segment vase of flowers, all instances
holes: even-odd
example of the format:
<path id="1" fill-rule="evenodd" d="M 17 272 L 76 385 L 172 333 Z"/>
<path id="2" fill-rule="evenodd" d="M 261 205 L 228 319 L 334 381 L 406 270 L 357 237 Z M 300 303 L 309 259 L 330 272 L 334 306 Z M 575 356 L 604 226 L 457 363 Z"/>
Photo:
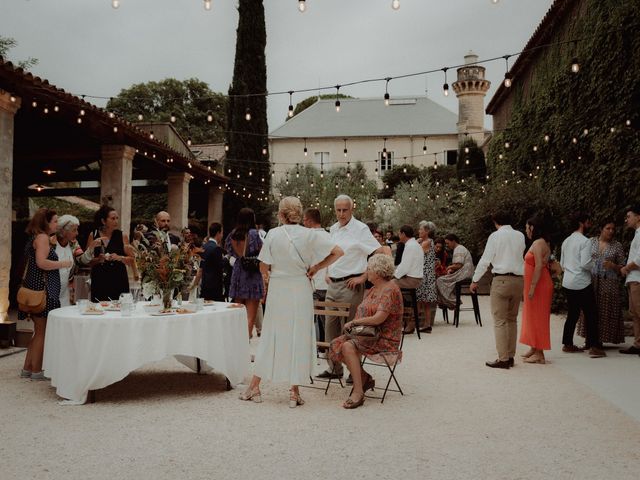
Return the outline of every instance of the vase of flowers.
<path id="1" fill-rule="evenodd" d="M 156 294 L 160 294 L 165 308 L 170 308 L 175 292 L 179 292 L 191 283 L 192 279 L 191 271 L 193 252 L 188 244 L 182 243 L 168 251 L 164 248 L 151 248 L 139 252 L 137 259 L 137 264 L 140 275 L 143 293 L 146 298 Z"/>

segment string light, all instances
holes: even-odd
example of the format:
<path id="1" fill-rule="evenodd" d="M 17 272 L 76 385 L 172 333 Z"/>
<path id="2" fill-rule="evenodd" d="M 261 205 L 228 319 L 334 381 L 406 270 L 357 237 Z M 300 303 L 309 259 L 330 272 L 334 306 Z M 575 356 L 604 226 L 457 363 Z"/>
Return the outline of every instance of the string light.
<path id="1" fill-rule="evenodd" d="M 510 147 L 510 142 L 506 141 L 504 144 L 505 149 L 509 149 Z"/>
<path id="2" fill-rule="evenodd" d="M 139 120 L 137 121 L 142 121 L 144 117 L 143 116 L 142 114 L 138 114 L 137 119 Z"/>
<path id="3" fill-rule="evenodd" d="M 79 114 L 81 115 L 79 116 L 83 116 L 85 115 L 85 111 L 84 109 L 80 109 Z"/>
<path id="4" fill-rule="evenodd" d="M 343 149 L 344 157 L 346 158 L 348 153 L 347 146 L 347 139 L 344 139 L 344 151 Z"/>
<path id="5" fill-rule="evenodd" d="M 445 82 L 443 86 L 443 92 L 444 96 L 448 96 L 449 94 L 449 86 L 447 80 L 447 72 L 448 68 L 446 67 L 441 70 L 444 72 Z"/>
<path id="6" fill-rule="evenodd" d="M 305 137 L 304 142 L 304 147 L 303 152 L 305 157 L 309 156 L 308 155 L 307 142 L 306 144 L 307 140 Z"/>
<path id="7" fill-rule="evenodd" d="M 228 152 L 230 148 L 229 143 L 225 141 L 224 144 L 224 148 L 225 152 Z"/>
<path id="8" fill-rule="evenodd" d="M 204 8 L 206 11 L 210 11 L 212 8 L 212 4 L 211 0 L 204 0 Z"/>
<path id="9" fill-rule="evenodd" d="M 293 91 L 289 91 L 290 100 L 288 108 L 288 118 L 292 118 L 294 114 L 294 109 L 292 101 L 292 96 L 294 92 Z"/>
<path id="10" fill-rule="evenodd" d="M 54 106 L 54 112 L 59 112 L 59 106 L 60 105 L 56 104 Z"/>
<path id="11" fill-rule="evenodd" d="M 114 119 L 115 117 L 115 113 L 113 111 L 109 111 L 108 114 L 108 115 L 110 119 Z"/>
<path id="12" fill-rule="evenodd" d="M 385 106 L 389 106 L 390 96 L 388 92 L 388 88 L 389 82 L 391 79 L 392 78 L 388 77 L 386 79 L 385 93 L 384 96 L 384 100 Z"/>
<path id="13" fill-rule="evenodd" d="M 120 6 L 120 1 L 118 0 L 112 0 L 111 5 L 113 9 L 118 9 Z"/>
<path id="14" fill-rule="evenodd" d="M 113 132 L 116 133 L 118 132 L 118 127 L 116 126 L 113 127 Z"/>
<path id="15" fill-rule="evenodd" d="M 245 115 L 245 119 L 246 121 L 250 121 L 251 119 L 251 113 L 249 108 L 246 108 Z"/>
<path id="16" fill-rule="evenodd" d="M 400 0 L 392 0 L 392 1 L 391 5 L 393 10 L 399 10 L 400 6 Z"/>
<path id="17" fill-rule="evenodd" d="M 78 124 L 82 124 L 82 119 L 81 117 L 77 117 L 77 122 Z"/>
<path id="18" fill-rule="evenodd" d="M 191 146 L 192 145 L 192 141 L 191 137 L 188 137 L 187 142 L 187 146 Z"/>
<path id="19" fill-rule="evenodd" d="M 304 13 L 306 10 L 306 1 L 304 0 L 299 0 L 298 3 L 298 10 L 302 13 Z"/>
<path id="20" fill-rule="evenodd" d="M 550 140 L 550 136 L 548 135 L 544 135 L 543 139 L 547 144 Z"/>
<path id="21" fill-rule="evenodd" d="M 209 122 L 209 123 L 213 122 L 213 115 L 211 111 L 207 112 L 207 122 Z"/>
<path id="22" fill-rule="evenodd" d="M 423 151 L 423 155 L 426 155 L 427 153 L 426 137 L 424 137 Z"/>
<path id="23" fill-rule="evenodd" d="M 268 151 L 267 145 L 265 143 L 262 148 L 262 153 L 263 155 L 267 155 Z"/>
<path id="24" fill-rule="evenodd" d="M 171 123 L 175 123 L 176 121 L 176 117 L 175 113 L 171 113 L 170 116 L 170 121 Z"/>
<path id="25" fill-rule="evenodd" d="M 580 68 L 577 57 L 575 57 L 572 59 L 571 66 L 571 71 L 576 74 L 579 72 Z"/>
<path id="26" fill-rule="evenodd" d="M 505 55 L 504 57 L 506 64 L 506 69 L 504 77 L 504 86 L 508 88 L 511 87 L 512 83 L 512 76 L 510 72 L 509 71 L 509 61 L 510 55 Z"/>
<path id="27" fill-rule="evenodd" d="M 382 154 L 382 158 L 385 159 L 387 158 L 387 154 L 386 143 L 387 139 L 385 137 L 384 140 Z"/>
<path id="28" fill-rule="evenodd" d="M 149 135 L 149 139 L 153 140 L 154 139 L 154 135 L 153 131 L 150 131 Z"/>
<path id="29" fill-rule="evenodd" d="M 33 108 L 37 108 L 37 104 L 38 105 L 36 100 L 34 99 L 31 104 Z"/>
<path id="30" fill-rule="evenodd" d="M 337 85 L 336 88 L 336 99 L 335 104 L 336 112 L 340 112 L 340 108 L 341 104 L 339 98 L 339 93 L 340 85 Z"/>

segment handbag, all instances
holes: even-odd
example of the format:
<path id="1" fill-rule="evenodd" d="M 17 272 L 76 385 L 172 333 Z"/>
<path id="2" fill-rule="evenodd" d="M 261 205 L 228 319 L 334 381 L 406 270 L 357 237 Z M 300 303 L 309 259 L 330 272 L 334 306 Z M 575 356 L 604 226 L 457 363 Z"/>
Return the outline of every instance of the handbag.
<path id="1" fill-rule="evenodd" d="M 350 328 L 347 333 L 353 336 L 360 337 L 377 338 L 379 335 L 379 330 L 376 326 L 368 325 L 355 325 Z"/>
<path id="2" fill-rule="evenodd" d="M 28 288 L 23 285 L 20 287 L 17 293 L 17 299 L 19 310 L 25 313 L 39 314 L 45 310 L 46 304 L 46 289 L 47 283 L 45 274 L 43 274 L 44 284 L 45 285 L 43 290 L 33 290 Z M 22 283 L 24 283 L 29 266 L 29 259 L 23 273 Z"/>
<path id="3" fill-rule="evenodd" d="M 249 272 L 256 273 L 260 271 L 260 261 L 257 256 L 252 256 L 246 257 L 246 251 L 248 240 L 248 234 L 245 238 L 244 248 L 242 257 L 240 257 L 241 266 Z"/>

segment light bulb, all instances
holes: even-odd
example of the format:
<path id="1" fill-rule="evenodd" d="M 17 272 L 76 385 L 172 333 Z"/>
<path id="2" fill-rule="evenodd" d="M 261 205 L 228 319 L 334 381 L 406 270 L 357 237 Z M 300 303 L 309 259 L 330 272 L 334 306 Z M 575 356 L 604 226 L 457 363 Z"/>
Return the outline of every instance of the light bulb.
<path id="1" fill-rule="evenodd" d="M 171 123 L 175 123 L 176 121 L 176 117 L 174 113 L 171 113 L 170 117 L 170 121 Z"/>
<path id="2" fill-rule="evenodd" d="M 574 73 L 578 73 L 580 69 L 580 65 L 579 64 L 577 58 L 574 57 L 571 64 L 571 71 Z"/>
<path id="3" fill-rule="evenodd" d="M 544 141 L 547 142 L 551 141 L 550 140 L 550 136 L 549 135 L 545 135 L 544 137 Z"/>
<path id="4" fill-rule="evenodd" d="M 536 152 L 538 151 L 538 147 L 537 146 L 533 146 L 533 151 Z"/>
<path id="5" fill-rule="evenodd" d="M 426 154 L 427 153 L 427 149 L 426 145 L 424 146 L 423 147 L 423 154 Z"/>
<path id="6" fill-rule="evenodd" d="M 55 105 L 54 106 L 54 112 L 59 112 L 59 105 L 57 104 Z"/>
<path id="7" fill-rule="evenodd" d="M 469 151 L 469 147 L 464 147 L 464 151 L 465 153 L 469 153 L 470 149 Z"/>
<path id="8" fill-rule="evenodd" d="M 114 117 L 115 119 L 115 113 L 112 111 L 111 110 L 108 114 L 109 118 L 113 119 Z"/>
<path id="9" fill-rule="evenodd" d="M 144 117 L 143 116 L 142 114 L 138 114 L 137 119 L 138 117 L 138 121 L 142 121 Z"/>
<path id="10" fill-rule="evenodd" d="M 80 124 L 82 123 L 82 118 L 80 117 L 77 118 L 77 123 Z"/>
<path id="11" fill-rule="evenodd" d="M 192 142 L 192 141 L 190 136 L 187 140 L 187 145 L 190 146 L 191 146 Z"/>
<path id="12" fill-rule="evenodd" d="M 391 5 L 393 10 L 398 10 L 400 7 L 400 0 L 392 0 L 392 4 Z"/>
<path id="13" fill-rule="evenodd" d="M 212 4 L 211 0 L 204 0 L 204 9 L 207 11 L 211 10 L 212 6 Z"/>
<path id="14" fill-rule="evenodd" d="M 84 116 L 85 114 L 85 110 L 83 109 L 81 109 L 79 113 L 81 115 L 79 116 Z"/>
<path id="15" fill-rule="evenodd" d="M 153 140 L 154 138 L 154 134 L 152 130 L 149 135 L 149 138 Z"/>
<path id="16" fill-rule="evenodd" d="M 304 147 L 304 151 L 303 149 L 304 155 L 305 157 L 308 156 L 308 151 L 307 147 Z"/>
<path id="17" fill-rule="evenodd" d="M 262 154 L 265 155 L 266 155 L 268 150 L 267 151 L 267 147 L 265 144 L 262 149 Z"/>
<path id="18" fill-rule="evenodd" d="M 228 152 L 230 147 L 228 146 L 230 145 L 226 142 L 225 141 L 224 148 L 225 152 Z"/>
<path id="19" fill-rule="evenodd" d="M 389 103 L 390 97 L 389 93 L 385 93 L 384 96 L 384 100 L 385 106 L 389 106 Z"/>
<path id="20" fill-rule="evenodd" d="M 116 133 L 118 132 L 118 127 L 116 126 L 113 127 L 113 132 Z"/>
<path id="21" fill-rule="evenodd" d="M 304 13 L 306 10 L 306 1 L 304 0 L 299 0 L 298 3 L 298 8 L 301 13 Z"/>
<path id="22" fill-rule="evenodd" d="M 449 94 L 449 87 L 448 83 L 445 83 L 443 86 L 443 92 L 444 96 L 448 96 Z"/>
<path id="23" fill-rule="evenodd" d="M 31 104 L 33 108 L 36 108 L 37 106 L 37 101 L 35 100 L 33 100 Z"/>
<path id="24" fill-rule="evenodd" d="M 577 144 L 578 142 L 577 138 L 575 137 L 572 138 L 572 143 Z"/>
<path id="25" fill-rule="evenodd" d="M 49 110 L 47 106 L 45 106 L 43 110 L 44 114 L 48 114 L 49 112 Z"/>
<path id="26" fill-rule="evenodd" d="M 120 5 L 120 1 L 118 0 L 112 0 L 111 4 L 113 9 L 118 9 Z"/>
<path id="27" fill-rule="evenodd" d="M 251 119 L 251 113 L 249 109 L 247 107 L 245 115 L 245 119 L 246 121 L 250 121 Z"/>
<path id="28" fill-rule="evenodd" d="M 505 142 L 504 146 L 506 149 L 510 148 L 510 144 L 507 140 L 507 142 Z"/>
<path id="29" fill-rule="evenodd" d="M 293 117 L 294 112 L 294 108 L 292 104 L 290 104 L 288 108 L 288 116 L 289 118 Z"/>
<path id="30" fill-rule="evenodd" d="M 10 95 L 10 101 L 13 103 L 17 102 L 16 101 L 16 97 L 14 95 Z"/>
<path id="31" fill-rule="evenodd" d="M 508 88 L 512 86 L 512 81 L 511 77 L 508 73 L 506 74 L 505 75 L 504 86 Z"/>
<path id="32" fill-rule="evenodd" d="M 347 153 L 348 153 L 347 149 L 345 148 L 343 152 L 344 152 L 344 157 L 347 157 Z"/>
<path id="33" fill-rule="evenodd" d="M 341 105 L 340 100 L 336 100 L 335 103 L 336 112 L 340 112 L 340 107 Z"/>
<path id="34" fill-rule="evenodd" d="M 469 165 L 469 159 L 466 159 L 465 162 L 466 165 Z"/>
<path id="35" fill-rule="evenodd" d="M 208 112 L 207 115 L 207 120 L 208 122 L 212 122 L 213 120 L 213 116 L 211 112 Z"/>

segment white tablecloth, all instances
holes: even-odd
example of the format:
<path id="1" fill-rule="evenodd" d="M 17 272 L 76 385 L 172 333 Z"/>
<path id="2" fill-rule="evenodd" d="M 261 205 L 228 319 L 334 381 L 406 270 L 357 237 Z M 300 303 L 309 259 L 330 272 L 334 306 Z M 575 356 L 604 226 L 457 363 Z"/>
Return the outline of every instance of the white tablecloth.
<path id="1" fill-rule="evenodd" d="M 79 403 L 85 403 L 88 391 L 103 388 L 124 378 L 132 371 L 147 363 L 160 360 L 171 355 L 183 355 L 200 358 L 212 368 L 226 376 L 232 385 L 238 384 L 248 375 L 250 362 L 248 332 L 246 326 L 246 310 L 242 308 L 228 308 L 224 305 L 207 306 L 201 311 L 191 314 L 180 314 L 165 316 L 154 316 L 144 313 L 143 304 L 138 304 L 135 313 L 129 317 L 124 317 L 118 312 L 107 312 L 103 315 L 82 315 L 76 306 L 60 308 L 49 313 L 46 331 L 43 368 L 60 397 Z M 180 361 L 195 369 L 195 362 L 180 357 Z M 210 370 L 205 364 L 205 371 Z"/>

